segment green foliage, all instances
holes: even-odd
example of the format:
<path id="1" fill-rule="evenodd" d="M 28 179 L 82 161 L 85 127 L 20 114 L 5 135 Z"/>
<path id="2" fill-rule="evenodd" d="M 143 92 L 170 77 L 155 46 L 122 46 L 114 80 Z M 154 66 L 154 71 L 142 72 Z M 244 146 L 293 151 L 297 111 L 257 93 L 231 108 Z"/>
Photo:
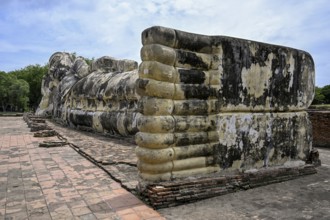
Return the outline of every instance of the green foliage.
<path id="1" fill-rule="evenodd" d="M 38 106 L 40 102 L 42 97 L 41 90 L 41 86 L 43 77 L 48 71 L 48 65 L 41 66 L 39 65 L 30 65 L 20 70 L 16 70 L 8 73 L 14 75 L 19 79 L 22 79 L 26 81 L 29 85 L 29 97 L 28 95 L 29 103 L 29 107 L 32 109 L 36 109 Z"/>
<path id="2" fill-rule="evenodd" d="M 327 85 L 322 88 L 321 92 L 325 97 L 324 99 L 326 104 L 330 104 L 330 85 Z"/>
<path id="3" fill-rule="evenodd" d="M 325 102 L 325 97 L 323 93 L 322 95 L 322 88 L 316 87 L 315 90 L 315 94 L 314 99 L 312 103 L 314 105 L 321 104 Z"/>
<path id="4" fill-rule="evenodd" d="M 28 99 L 29 89 L 29 85 L 25 80 L 21 79 L 14 79 L 8 89 L 8 91 L 9 103 L 12 108 L 11 110 L 14 111 L 24 111 L 28 110 L 28 105 L 29 97 Z"/>
<path id="5" fill-rule="evenodd" d="M 75 60 L 77 56 L 77 53 L 76 52 L 72 52 L 71 55 L 73 58 L 73 60 Z"/>
<path id="6" fill-rule="evenodd" d="M 49 67 L 48 64 L 42 66 L 38 65 L 30 65 L 23 68 L 19 70 L 12 71 L 7 73 L 0 70 L 0 111 L 8 111 L 6 110 L 15 111 L 26 110 L 30 109 L 35 110 L 38 106 L 42 98 L 41 90 L 42 80 L 44 76 L 48 71 Z M 90 66 L 94 60 L 94 58 L 91 59 L 85 58 L 86 61 Z M 73 59 L 76 59 L 77 55 L 76 52 L 71 53 Z"/>
<path id="7" fill-rule="evenodd" d="M 10 81 L 11 80 L 9 75 L 8 75 L 4 72 L 0 71 L 0 101 L 1 107 L 3 111 L 6 111 L 6 109 L 9 99 L 8 93 Z"/>
<path id="8" fill-rule="evenodd" d="M 323 87 L 316 87 L 315 90 L 315 94 L 314 99 L 312 103 L 314 105 L 326 104 L 330 104 L 330 85 L 327 85 Z"/>
<path id="9" fill-rule="evenodd" d="M 95 59 L 94 56 L 92 59 L 86 58 L 84 58 L 86 62 L 89 66 L 91 66 Z"/>
<path id="10" fill-rule="evenodd" d="M 41 90 L 41 85 L 43 76 L 47 73 L 48 69 L 48 65 L 43 66 L 37 65 L 30 65 L 22 69 L 13 71 L 7 73 L 0 71 L 0 110 L 5 111 L 9 110 L 12 111 L 26 111 L 30 109 L 36 109 L 39 104 L 42 97 Z"/>
<path id="11" fill-rule="evenodd" d="M 29 85 L 26 81 L 22 79 L 18 79 L 15 75 L 8 74 L 4 72 L 0 72 L 0 100 L 1 104 L 0 108 L 4 111 L 8 110 L 13 111 L 24 111 L 28 110 L 29 94 Z"/>

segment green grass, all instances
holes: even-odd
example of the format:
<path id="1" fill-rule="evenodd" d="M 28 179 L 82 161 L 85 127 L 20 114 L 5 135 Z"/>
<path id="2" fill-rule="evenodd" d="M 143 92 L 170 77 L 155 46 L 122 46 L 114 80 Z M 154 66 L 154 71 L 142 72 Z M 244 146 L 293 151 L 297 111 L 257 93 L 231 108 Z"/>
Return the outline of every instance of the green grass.
<path id="1" fill-rule="evenodd" d="M 23 116 L 23 112 L 0 112 L 0 116 Z"/>
<path id="2" fill-rule="evenodd" d="M 320 105 L 312 105 L 311 104 L 310 109 L 325 110 L 330 110 L 330 104 L 322 104 Z"/>

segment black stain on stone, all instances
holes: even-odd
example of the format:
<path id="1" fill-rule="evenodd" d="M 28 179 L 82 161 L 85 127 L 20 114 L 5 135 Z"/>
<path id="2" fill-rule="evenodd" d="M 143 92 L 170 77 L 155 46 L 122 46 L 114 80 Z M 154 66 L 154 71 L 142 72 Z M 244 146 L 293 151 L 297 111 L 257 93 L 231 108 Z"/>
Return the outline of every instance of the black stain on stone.
<path id="1" fill-rule="evenodd" d="M 49 73 L 48 73 L 43 77 L 44 85 L 42 85 L 46 88 L 51 88 L 49 87 L 50 83 L 50 81 L 51 83 L 53 79 L 51 77 Z"/>
<path id="2" fill-rule="evenodd" d="M 118 103 L 119 101 L 119 105 L 120 109 L 126 109 L 128 105 L 128 101 L 126 100 L 119 100 Z"/>
<path id="3" fill-rule="evenodd" d="M 155 38 L 150 41 L 153 43 L 157 43 L 164 44 L 164 40 L 166 42 L 173 42 L 175 37 L 175 36 L 172 31 L 168 31 L 168 29 L 163 29 L 163 28 L 159 26 L 155 26 L 150 28 L 149 28 L 143 31 L 142 34 L 142 39 L 146 39 L 148 42 L 148 37 L 153 38 L 153 36 L 156 36 Z M 163 42 L 158 40 L 157 35 L 158 36 L 161 35 L 161 39 L 163 39 Z"/>
<path id="4" fill-rule="evenodd" d="M 219 164 L 220 168 L 225 169 L 229 167 L 228 159 L 227 158 L 227 154 L 228 150 L 227 146 L 223 145 L 219 143 L 220 144 L 214 145 L 213 150 L 214 160 L 216 164 Z"/>
<path id="5" fill-rule="evenodd" d="M 206 101 L 207 100 L 198 100 L 193 99 L 185 101 L 180 105 L 180 109 L 175 109 L 174 112 L 178 113 L 179 111 L 180 115 L 204 115 L 208 113 L 208 105 Z"/>
<path id="6" fill-rule="evenodd" d="M 96 107 L 95 100 L 93 99 L 87 99 L 88 106 L 91 107 Z"/>
<path id="7" fill-rule="evenodd" d="M 137 82 L 137 86 L 139 89 L 146 90 L 146 88 L 149 82 L 149 80 L 145 79 L 138 78 L 136 84 Z"/>
<path id="8" fill-rule="evenodd" d="M 72 90 L 74 94 L 74 95 L 78 96 L 79 94 L 83 94 L 87 91 L 84 90 L 84 85 L 87 80 L 87 77 L 85 77 L 81 79 L 72 87 Z"/>
<path id="9" fill-rule="evenodd" d="M 128 82 L 130 78 L 128 77 L 124 78 L 120 79 L 120 80 L 116 86 L 115 84 L 115 92 L 114 90 L 115 94 L 113 94 L 117 97 L 121 97 L 124 98 L 126 93 L 125 94 L 126 90 L 125 92 L 126 88 L 125 90 L 127 83 L 128 85 L 127 81 Z"/>
<path id="10" fill-rule="evenodd" d="M 223 73 L 221 81 L 223 86 L 222 90 L 219 90 L 220 94 L 219 94 L 222 99 L 220 101 L 225 104 L 230 104 L 237 105 L 241 102 L 240 95 L 240 91 L 242 91 L 242 82 L 241 75 L 242 67 L 241 62 L 236 62 L 238 61 L 237 52 L 237 46 L 228 40 L 221 41 L 223 53 L 223 58 L 222 63 Z"/>
<path id="11" fill-rule="evenodd" d="M 105 112 L 101 114 L 100 119 L 101 124 L 104 130 L 105 129 L 110 134 L 112 135 L 119 134 L 119 132 L 117 128 L 117 119 L 118 113 L 116 112 Z"/>
<path id="12" fill-rule="evenodd" d="M 203 135 L 203 133 L 202 133 L 199 135 L 195 135 L 193 136 L 188 133 L 182 133 L 180 136 L 176 137 L 175 144 L 176 142 L 176 146 L 182 146 L 191 145 L 204 144 L 209 142 L 207 135 Z"/>
<path id="13" fill-rule="evenodd" d="M 138 107 L 137 108 L 138 104 L 137 105 L 138 101 L 139 100 L 127 100 L 127 106 L 126 107 L 127 109 L 135 111 Z"/>
<path id="14" fill-rule="evenodd" d="M 102 83 L 99 88 L 97 93 L 100 94 L 102 91 L 102 94 L 104 90 L 105 91 L 108 86 L 108 82 L 110 81 L 105 81 L 107 82 Z"/>
<path id="15" fill-rule="evenodd" d="M 188 99 L 200 99 L 205 100 L 209 98 L 210 97 L 216 97 L 217 95 L 217 90 L 213 88 L 203 84 L 195 85 L 189 84 L 191 85 L 185 84 L 181 84 L 181 88 L 185 95 L 185 98 Z"/>
<path id="16" fill-rule="evenodd" d="M 252 59 L 252 63 L 259 64 L 259 66 L 266 66 L 266 62 L 268 61 L 268 57 L 270 53 L 274 52 L 274 50 L 273 46 L 269 45 L 261 44 L 258 45 L 258 49 L 255 54 L 255 55 L 251 57 Z M 249 66 L 251 65 L 247 66 L 245 67 L 247 68 L 251 67 Z M 256 45 L 255 46 L 256 48 Z"/>
<path id="17" fill-rule="evenodd" d="M 232 147 L 228 149 L 228 155 L 227 153 L 228 157 L 227 158 L 229 167 L 231 167 L 232 166 L 234 161 L 239 160 L 241 160 L 242 152 L 238 147 Z"/>
<path id="18" fill-rule="evenodd" d="M 247 166 L 245 167 L 253 166 L 253 165 L 256 161 L 263 160 L 265 156 L 265 152 L 262 150 L 258 150 L 255 146 L 248 144 L 243 144 L 243 149 L 239 148 L 239 144 L 238 143 L 233 146 L 229 147 L 225 146 L 226 145 L 219 144 L 215 150 L 214 156 L 215 158 L 215 162 L 223 169 L 229 168 L 233 166 L 234 161 L 241 161 L 242 161 L 242 164 L 241 163 L 241 168 Z M 242 160 L 242 156 L 244 159 L 243 162 Z"/>
<path id="19" fill-rule="evenodd" d="M 287 157 L 292 159 L 296 159 L 298 155 L 297 145 L 296 142 L 296 138 L 298 137 L 299 123 L 299 119 L 296 115 L 295 117 L 285 119 L 283 118 L 274 118 L 272 128 L 272 139 L 274 142 L 273 144 L 274 148 L 274 152 L 272 158 L 269 159 L 274 160 L 281 158 Z"/>
<path id="20" fill-rule="evenodd" d="M 71 112 L 69 116 L 70 118 L 70 122 L 76 126 L 81 126 L 92 127 L 93 123 L 93 118 L 91 114 L 88 114 L 88 112 L 84 112 L 83 111 L 79 112 Z"/>
<path id="21" fill-rule="evenodd" d="M 204 156 L 204 157 L 207 156 L 211 156 L 213 154 L 213 150 L 211 148 L 211 150 L 207 148 L 199 148 L 195 150 L 189 155 L 190 154 L 184 155 L 179 155 L 178 154 L 177 159 L 183 159 L 195 157 Z M 189 151 L 190 148 L 191 150 L 191 145 L 187 145 L 179 147 L 184 151 L 190 152 Z"/>
<path id="22" fill-rule="evenodd" d="M 181 31 L 176 31 L 177 41 L 177 48 L 180 48 L 192 51 L 199 52 L 210 53 L 211 51 L 211 46 L 210 48 L 211 42 L 211 37 L 207 36 L 200 35 L 196 34 L 193 34 Z"/>
<path id="23" fill-rule="evenodd" d="M 135 135 L 138 131 L 138 129 L 136 123 L 134 123 L 134 119 L 136 118 L 136 114 L 138 113 L 135 112 L 130 112 L 126 114 L 126 119 L 124 123 L 125 129 L 126 130 L 128 135 Z"/>
<path id="24" fill-rule="evenodd" d="M 202 69 L 207 70 L 208 68 L 208 64 L 203 61 L 201 57 L 197 56 L 195 53 L 182 50 L 177 50 L 177 58 L 178 62 L 184 65 L 185 64 L 191 65 L 194 68 Z"/>
<path id="25" fill-rule="evenodd" d="M 257 44 L 252 42 L 251 45 L 257 49 L 254 55 L 251 52 L 248 45 L 251 43 L 223 39 L 221 43 L 223 51 L 222 62 L 223 72 L 221 80 L 223 86 L 222 90 L 219 90 L 219 101 L 222 105 L 226 105 L 230 104 L 235 105 L 241 104 L 254 107 L 257 105 L 265 105 L 268 97 L 270 97 L 270 106 L 277 110 L 281 110 L 278 108 L 284 106 L 284 110 L 288 110 L 288 105 L 297 105 L 300 97 L 299 92 L 303 90 L 301 80 L 302 69 L 304 65 L 303 54 L 297 50 L 290 49 L 283 47 L 276 46 L 260 43 Z M 269 67 L 272 74 L 271 78 L 268 81 L 269 85 L 265 89 L 262 96 L 256 98 L 252 95 L 248 95 L 248 88 L 244 88 L 242 84 L 242 77 L 241 73 L 243 68 L 249 69 L 253 63 L 262 67 L 267 65 L 269 61 Z M 288 58 L 292 55 L 295 63 L 294 64 L 287 62 Z M 269 54 L 273 53 L 271 61 Z M 244 100 L 240 98 L 243 94 Z M 294 65 L 293 69 L 290 65 Z M 290 72 L 292 68 L 294 72 Z"/>
<path id="26" fill-rule="evenodd" d="M 205 81 L 205 74 L 203 71 L 195 69 L 188 69 L 190 70 L 184 69 L 180 69 L 178 70 L 180 77 L 180 82 L 186 84 L 203 84 Z"/>

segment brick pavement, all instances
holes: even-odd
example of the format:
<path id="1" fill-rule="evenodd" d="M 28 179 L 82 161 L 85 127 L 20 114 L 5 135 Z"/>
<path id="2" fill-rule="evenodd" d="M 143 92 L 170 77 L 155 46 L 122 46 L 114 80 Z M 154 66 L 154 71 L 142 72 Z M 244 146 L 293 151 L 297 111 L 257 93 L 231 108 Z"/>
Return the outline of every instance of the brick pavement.
<path id="1" fill-rule="evenodd" d="M 136 186 L 138 183 L 138 179 L 137 158 L 135 152 L 136 145 L 131 138 L 110 138 L 101 134 L 83 131 L 61 126 L 58 124 L 51 121 L 47 120 L 47 125 L 54 130 L 69 143 L 80 153 L 108 172 L 115 180 L 120 182 L 122 186 L 123 186 L 131 192 L 135 192 Z"/>
<path id="2" fill-rule="evenodd" d="M 43 138 L 35 138 L 29 130 L 21 117 L 8 117 L 0 119 L 0 219 L 39 219 L 43 220 L 52 219 L 120 219 L 124 220 L 145 219 L 151 220 L 164 219 L 160 214 L 147 206 L 141 201 L 133 195 L 121 187 L 118 183 L 113 180 L 102 170 L 80 155 L 70 147 L 68 145 L 60 147 L 50 148 L 42 148 L 38 147 L 39 143 L 45 140 L 57 140 L 57 137 Z"/>

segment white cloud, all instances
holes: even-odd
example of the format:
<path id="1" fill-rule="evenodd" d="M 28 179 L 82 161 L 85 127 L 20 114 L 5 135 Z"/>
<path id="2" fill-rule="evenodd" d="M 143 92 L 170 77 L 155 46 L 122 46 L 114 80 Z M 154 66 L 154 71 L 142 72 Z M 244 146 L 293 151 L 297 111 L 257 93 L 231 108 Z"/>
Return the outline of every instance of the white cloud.
<path id="1" fill-rule="evenodd" d="M 108 55 L 119 58 L 126 58 L 140 60 L 139 53 L 141 46 L 140 36 L 144 29 L 154 25 L 160 25 L 196 33 L 211 35 L 225 35 L 283 45 L 305 50 L 313 54 L 317 68 L 317 85 L 330 84 L 325 67 L 328 67 L 330 28 L 330 6 L 326 0 L 316 0 L 312 1 L 306 0 L 280 0 L 276 1 L 266 0 L 233 0 L 229 1 L 209 0 L 200 1 L 194 0 L 104 0 L 87 1 L 71 0 L 46 1 L 42 0 L 25 1 L 15 0 L 5 0 L 0 7 L 0 27 L 2 31 L 0 35 L 0 55 L 5 57 L 7 53 L 15 53 L 18 58 L 21 50 L 29 50 L 31 56 L 40 57 L 40 51 L 50 53 L 63 50 L 75 52 L 88 57 L 99 57 L 103 55 Z M 11 70 L 1 60 L 0 67 L 6 71 Z"/>

